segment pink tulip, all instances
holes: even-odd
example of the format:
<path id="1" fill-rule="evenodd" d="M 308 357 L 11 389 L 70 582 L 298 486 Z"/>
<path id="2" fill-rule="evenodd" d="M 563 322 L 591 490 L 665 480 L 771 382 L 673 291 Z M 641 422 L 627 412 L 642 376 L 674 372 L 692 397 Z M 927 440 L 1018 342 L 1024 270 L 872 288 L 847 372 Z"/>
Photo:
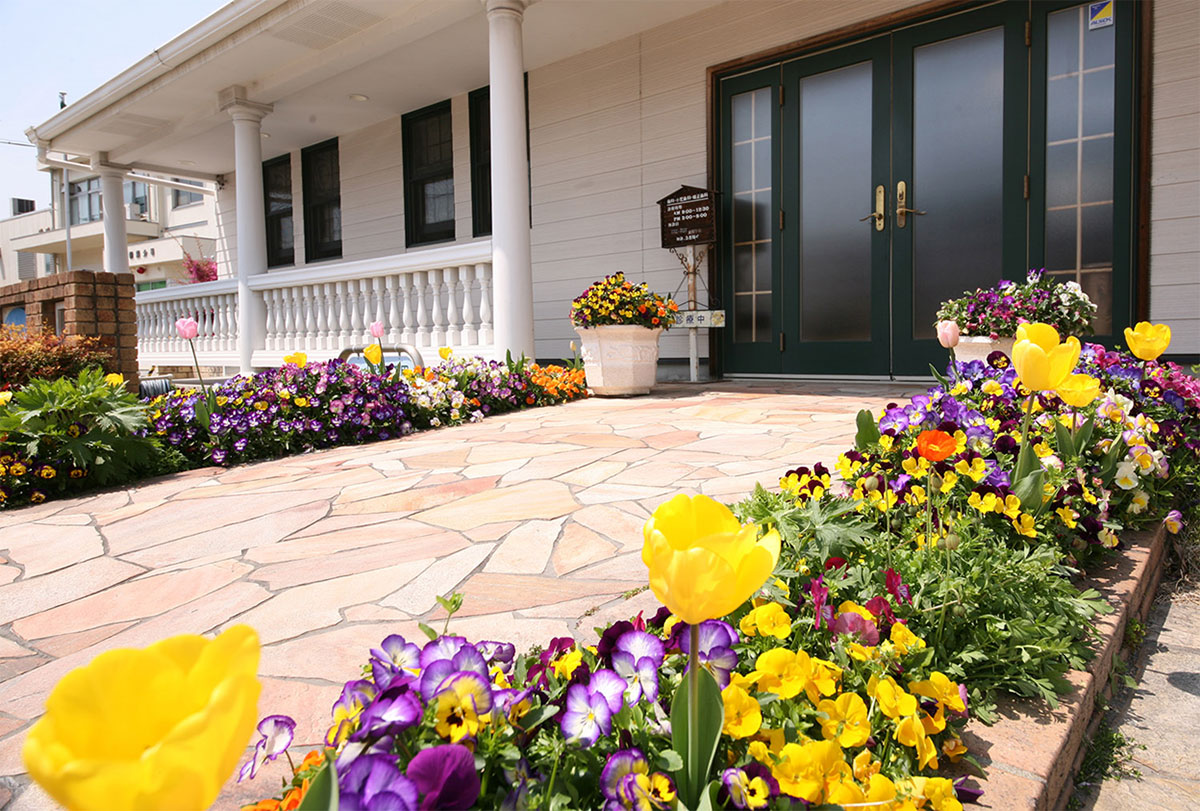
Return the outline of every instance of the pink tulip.
<path id="1" fill-rule="evenodd" d="M 189 317 L 185 317 L 177 320 L 175 325 L 178 335 L 185 340 L 193 340 L 198 336 L 199 328 L 198 323 L 193 319 Z"/>
<path id="2" fill-rule="evenodd" d="M 385 329 L 382 321 L 375 321 L 370 324 L 369 329 L 370 333 L 373 337 L 378 339 L 383 337 Z"/>
<path id="3" fill-rule="evenodd" d="M 960 329 L 955 321 L 939 321 L 936 326 L 938 340 L 941 346 L 948 349 L 955 347 L 959 343 L 960 337 Z"/>

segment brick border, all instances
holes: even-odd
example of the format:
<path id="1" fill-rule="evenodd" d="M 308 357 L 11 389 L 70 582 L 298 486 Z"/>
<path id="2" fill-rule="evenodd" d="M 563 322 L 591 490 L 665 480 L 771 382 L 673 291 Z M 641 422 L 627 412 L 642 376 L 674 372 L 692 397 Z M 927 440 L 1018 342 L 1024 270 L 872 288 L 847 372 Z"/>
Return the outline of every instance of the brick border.
<path id="1" fill-rule="evenodd" d="M 1105 714 L 1096 701 L 1111 696 L 1110 678 L 1118 657 L 1127 658 L 1122 651 L 1125 630 L 1130 618 L 1145 620 L 1155 597 L 1165 561 L 1165 529 L 1160 525 L 1156 531 L 1129 533 L 1125 539 L 1127 546 L 1117 558 L 1082 581 L 1083 588 L 1096 588 L 1113 606 L 1114 612 L 1094 620 L 1100 637 L 1094 647 L 1095 653 L 1086 670 L 1066 674 L 1075 690 L 1061 698 L 1057 709 L 1025 699 L 1007 697 L 998 702 L 999 721 L 990 727 L 973 720 L 962 735 L 973 756 L 989 771 L 987 780 L 976 780 L 984 792 L 979 808 L 1044 810 L 1063 808 L 1074 789 L 1074 777 L 1086 752 L 1086 744 Z M 956 774 L 969 773 L 960 763 Z"/>
<path id="2" fill-rule="evenodd" d="M 138 378 L 137 333 L 134 277 L 132 273 L 113 274 L 101 271 L 77 270 L 28 280 L 0 287 L 0 307 L 19 305 L 25 308 L 27 328 L 32 331 L 54 330 L 56 305 L 63 304 L 63 335 L 89 336 L 98 338 L 100 345 L 112 355 L 111 369 L 124 375 L 128 389 L 137 393 Z"/>

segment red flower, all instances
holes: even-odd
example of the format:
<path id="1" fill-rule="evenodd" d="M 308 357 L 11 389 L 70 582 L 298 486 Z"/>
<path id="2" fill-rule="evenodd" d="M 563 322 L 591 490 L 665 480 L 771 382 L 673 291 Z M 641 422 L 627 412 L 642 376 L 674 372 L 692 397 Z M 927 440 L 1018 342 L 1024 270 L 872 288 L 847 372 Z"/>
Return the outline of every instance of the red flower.
<path id="1" fill-rule="evenodd" d="M 932 462 L 940 462 L 957 451 L 957 441 L 946 432 L 938 430 L 925 430 L 917 437 L 917 449 L 920 456 Z"/>

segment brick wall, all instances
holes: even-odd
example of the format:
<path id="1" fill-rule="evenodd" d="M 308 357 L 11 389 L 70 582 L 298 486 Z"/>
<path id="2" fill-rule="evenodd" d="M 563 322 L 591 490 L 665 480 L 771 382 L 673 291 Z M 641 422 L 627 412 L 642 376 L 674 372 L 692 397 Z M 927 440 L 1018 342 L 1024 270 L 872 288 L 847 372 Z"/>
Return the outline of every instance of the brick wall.
<path id="1" fill-rule="evenodd" d="M 57 305 L 63 304 L 63 335 L 94 336 L 114 356 L 114 368 L 124 376 L 131 390 L 136 391 L 138 382 L 137 343 L 134 276 L 130 273 L 118 274 L 82 270 L 43 277 L 0 287 L 0 308 L 23 304 L 26 314 L 26 325 L 29 330 L 54 330 Z"/>

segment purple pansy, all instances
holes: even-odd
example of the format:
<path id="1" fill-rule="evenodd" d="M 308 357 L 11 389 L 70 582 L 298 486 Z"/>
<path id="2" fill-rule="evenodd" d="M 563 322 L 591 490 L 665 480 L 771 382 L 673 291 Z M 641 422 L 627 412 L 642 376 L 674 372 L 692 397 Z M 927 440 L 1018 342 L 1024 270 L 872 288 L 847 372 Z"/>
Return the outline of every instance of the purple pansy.
<path id="1" fill-rule="evenodd" d="M 450 744 L 426 748 L 416 754 L 409 763 L 406 772 L 409 779 L 415 784 L 421 795 L 420 811 L 456 811 L 473 808 L 479 798 L 480 788 L 480 778 L 475 769 L 474 755 L 467 747 L 457 744 Z"/>
<path id="2" fill-rule="evenodd" d="M 339 808 L 344 811 L 418 811 L 418 791 L 415 783 L 399 771 L 394 757 L 382 754 L 363 754 L 358 757 L 339 775 L 338 784 L 339 793 L 338 800 Z"/>
<path id="3" fill-rule="evenodd" d="M 423 707 L 411 688 L 412 676 L 403 676 L 393 680 L 391 685 L 364 709 L 361 716 L 359 729 L 351 738 L 357 740 L 395 735 L 420 721 L 423 714 Z"/>
<path id="4" fill-rule="evenodd" d="M 612 801 L 618 800 L 618 788 L 622 779 L 627 775 L 633 773 L 649 774 L 649 764 L 644 754 L 637 748 L 619 750 L 608 757 L 600 777 L 600 786 L 602 794 L 607 800 Z"/>
<path id="5" fill-rule="evenodd" d="M 611 711 L 607 698 L 602 693 L 590 691 L 587 685 L 574 684 L 567 690 L 566 701 L 566 710 L 561 721 L 561 728 L 564 735 L 568 740 L 580 743 L 586 748 L 595 743 L 601 735 L 608 735 L 611 731 Z"/>
<path id="6" fill-rule="evenodd" d="M 628 684 L 627 694 L 631 704 L 639 701 L 644 696 L 647 701 L 657 701 L 659 693 L 658 668 L 662 665 L 666 651 L 661 640 L 645 631 L 627 630 L 616 642 L 611 654 L 612 667 Z"/>
<path id="7" fill-rule="evenodd" d="M 698 626 L 699 645 L 698 658 L 702 666 L 711 673 L 722 690 L 729 684 L 731 671 L 737 666 L 738 658 L 732 647 L 740 640 L 737 632 L 730 624 L 717 620 L 706 620 Z M 691 633 L 683 633 L 680 642 L 680 647 L 685 654 L 690 654 L 690 645 Z"/>
<path id="8" fill-rule="evenodd" d="M 274 760 L 285 752 L 294 740 L 296 721 L 287 715 L 271 715 L 263 718 L 256 727 L 260 736 L 249 759 L 239 770 L 238 782 L 255 777 L 259 766 Z"/>

